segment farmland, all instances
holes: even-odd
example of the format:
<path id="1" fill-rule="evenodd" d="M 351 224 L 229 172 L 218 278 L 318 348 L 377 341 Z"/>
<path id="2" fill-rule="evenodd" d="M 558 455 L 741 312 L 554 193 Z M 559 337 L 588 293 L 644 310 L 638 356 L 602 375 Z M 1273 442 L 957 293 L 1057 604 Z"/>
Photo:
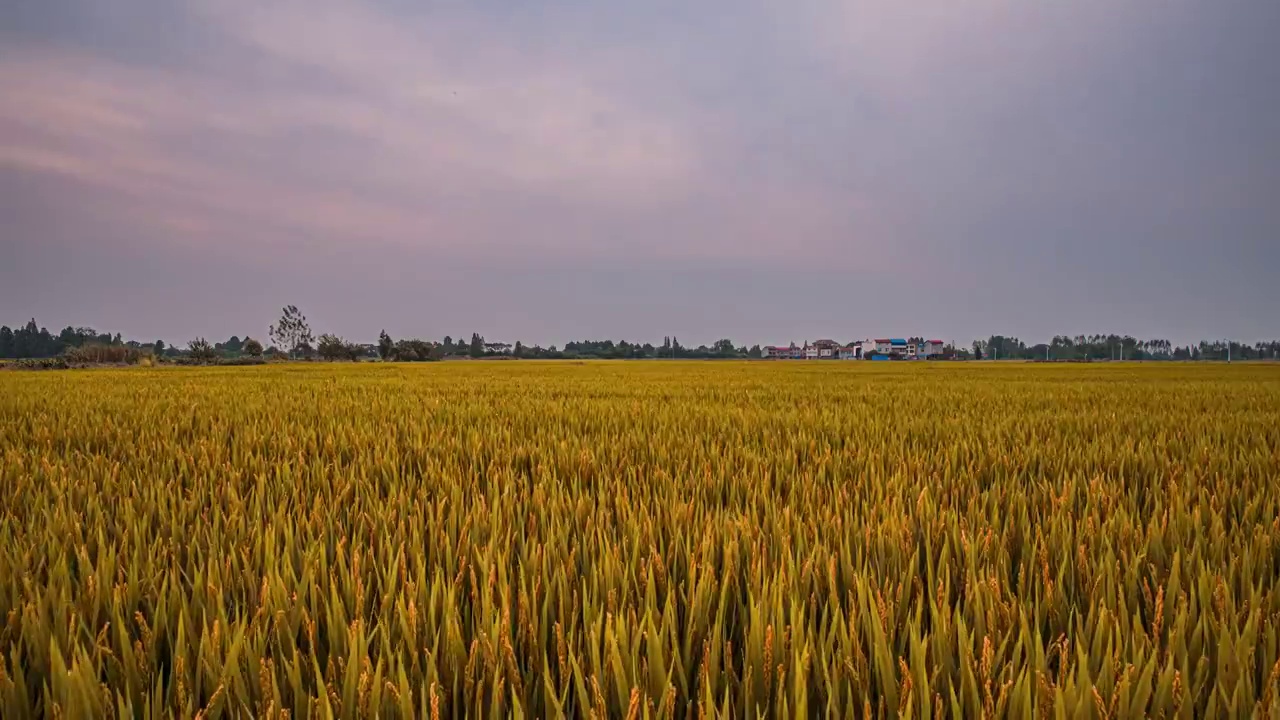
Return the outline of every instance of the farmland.
<path id="1" fill-rule="evenodd" d="M 513 362 L 0 372 L 0 716 L 355 717 L 699 717 L 900 715 L 918 717 L 1236 717 L 1280 708 L 1280 367 L 1261 365 L 1025 365 L 890 363 Z"/>

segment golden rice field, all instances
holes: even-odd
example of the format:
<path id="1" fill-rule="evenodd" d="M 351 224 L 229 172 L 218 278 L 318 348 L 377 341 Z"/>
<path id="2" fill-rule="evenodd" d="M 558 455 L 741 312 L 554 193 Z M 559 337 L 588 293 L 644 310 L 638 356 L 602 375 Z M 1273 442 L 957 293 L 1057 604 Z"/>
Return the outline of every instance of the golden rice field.
<path id="1" fill-rule="evenodd" d="M 0 718 L 176 717 L 939 717 L 1088 718 L 1280 716 L 1280 367 L 1261 365 L 1043 365 L 830 363 L 552 363 L 518 362 L 0 372 Z"/>

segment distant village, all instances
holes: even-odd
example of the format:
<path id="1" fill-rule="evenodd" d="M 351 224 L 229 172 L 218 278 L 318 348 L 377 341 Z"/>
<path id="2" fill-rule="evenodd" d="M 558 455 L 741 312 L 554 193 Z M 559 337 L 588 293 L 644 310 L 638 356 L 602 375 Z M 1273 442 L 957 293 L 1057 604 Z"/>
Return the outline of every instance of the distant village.
<path id="1" fill-rule="evenodd" d="M 749 350 L 745 347 L 735 349 L 727 340 L 721 341 L 711 348 L 703 347 L 686 349 L 675 346 L 681 356 L 753 357 L 776 360 L 934 360 L 956 359 L 955 350 L 941 340 L 884 338 L 863 340 L 847 345 L 828 339 L 822 339 L 800 345 L 757 346 Z M 569 356 L 608 354 L 621 349 L 624 357 L 671 357 L 673 338 L 669 338 L 660 348 L 622 342 L 616 345 L 608 341 L 597 343 L 568 343 L 563 351 Z M 485 342 L 480 338 L 481 356 L 535 356 L 547 352 L 557 355 L 561 354 L 553 345 L 548 352 L 538 348 L 524 348 L 501 342 Z M 456 352 L 462 355 L 469 353 L 467 347 L 460 344 Z M 376 353 L 376 346 L 367 345 L 369 355 Z"/>
<path id="2" fill-rule="evenodd" d="M 481 359 L 754 359 L 785 360 L 1020 360 L 1042 362 L 1144 361 L 1149 360 L 1198 361 L 1280 360 L 1280 341 L 1242 342 L 1217 340 L 1179 346 L 1166 339 L 1144 339 L 1118 334 L 1054 335 L 1049 341 L 1030 345 L 1015 337 L 994 335 L 965 347 L 925 337 L 863 339 L 846 343 L 823 339 L 798 345 L 740 346 L 723 337 L 709 346 L 685 347 L 673 336 L 663 337 L 661 344 L 606 340 L 571 341 L 559 347 L 488 341 L 478 333 L 458 337 L 444 336 L 443 342 L 414 338 L 393 339 L 383 330 L 377 343 L 354 343 L 327 332 L 314 337 L 309 324 L 295 306 L 287 306 L 278 322 L 268 328 L 269 342 L 234 335 L 224 342 L 212 342 L 198 336 L 181 347 L 161 341 L 145 342 L 123 339 L 119 333 L 99 332 L 91 328 L 67 326 L 56 335 L 32 319 L 14 329 L 0 324 L 0 364 L 28 361 L 39 367 L 116 363 L 159 362 L 182 364 L 254 364 L 275 360 L 373 360 L 420 362 L 462 358 Z"/>
<path id="3" fill-rule="evenodd" d="M 897 338 L 868 339 L 848 345 L 843 345 L 833 340 L 819 340 L 800 346 L 793 344 L 786 346 L 767 346 L 763 348 L 763 357 L 770 359 L 811 360 L 915 360 L 942 359 L 945 355 L 945 343 L 941 340 L 912 340 Z"/>

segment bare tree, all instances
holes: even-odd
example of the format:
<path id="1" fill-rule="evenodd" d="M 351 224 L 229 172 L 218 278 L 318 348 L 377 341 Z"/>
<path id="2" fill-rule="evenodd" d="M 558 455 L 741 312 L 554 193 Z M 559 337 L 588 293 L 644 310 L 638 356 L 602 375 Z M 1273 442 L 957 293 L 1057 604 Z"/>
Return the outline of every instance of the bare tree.
<path id="1" fill-rule="evenodd" d="M 289 305 L 283 309 L 281 318 L 276 325 L 270 326 L 269 331 L 272 341 L 292 355 L 302 346 L 310 346 L 314 341 L 311 330 L 304 315 L 303 316 L 295 305 Z"/>

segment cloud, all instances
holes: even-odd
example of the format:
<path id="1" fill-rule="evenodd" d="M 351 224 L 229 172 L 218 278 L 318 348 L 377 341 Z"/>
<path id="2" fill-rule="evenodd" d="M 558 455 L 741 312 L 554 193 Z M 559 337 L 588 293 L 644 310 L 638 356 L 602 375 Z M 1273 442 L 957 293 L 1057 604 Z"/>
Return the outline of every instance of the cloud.
<path id="1" fill-rule="evenodd" d="M 5 166 L 58 175 L 142 202 L 193 209 L 302 231 L 406 241 L 440 233 L 449 200 L 469 193 L 564 197 L 606 209 L 650 206 L 685 190 L 694 173 L 695 153 L 676 126 L 601 89 L 572 68 L 549 63 L 515 66 L 512 61 L 469 69 L 430 33 L 418 39 L 357 4 L 328 2 L 275 5 L 220 3 L 199 6 L 203 16 L 234 38 L 251 42 L 268 57 L 328 75 L 347 90 L 340 93 L 297 91 L 284 82 L 253 86 L 243 82 L 256 63 L 230 60 L 227 76 L 212 77 L 130 65 L 39 46 L 0 61 L 0 86 L 13 101 L 1 111 Z M 475 45 L 500 44 L 500 39 L 471 36 Z M 435 213 L 419 210 L 435 203 Z"/>
<path id="2" fill-rule="evenodd" d="M 0 88 L 19 101 L 2 111 L 7 167 L 56 175 L 124 199 L 135 219 L 183 212 L 189 241 L 258 244 L 301 235 L 323 242 L 409 243 L 480 256 L 660 257 L 735 261 L 798 259 L 797 246 L 820 251 L 837 239 L 875 227 L 868 214 L 855 224 L 841 201 L 856 206 L 858 199 L 829 192 L 784 170 L 743 166 L 731 177 L 713 156 L 736 128 L 713 123 L 718 114 L 672 95 L 667 84 L 644 81 L 643 57 L 620 62 L 618 49 L 605 43 L 568 54 L 521 40 L 521 29 L 450 7 L 395 16 L 375 5 L 341 0 L 258 2 L 191 0 L 188 17 L 218 39 L 201 63 L 172 62 L 144 65 L 38 43 L 0 59 Z"/>
<path id="3" fill-rule="evenodd" d="M 801 314 L 814 327 L 874 310 L 889 319 L 922 316 L 1010 332 L 1039 315 L 1077 319 L 1098 309 L 1078 301 L 1080 284 L 1123 289 L 1126 277 L 1174 288 L 1247 276 L 1251 288 L 1278 260 L 1268 245 L 1280 220 L 1266 189 L 1280 183 L 1274 55 L 1266 28 L 1276 6 L 1229 0 L 1209 7 L 1191 0 L 1128 3 L 888 2 L 586 3 L 580 1 L 411 3 L 406 0 L 120 0 L 108 10 L 91 0 L 6 6 L 0 14 L 0 183 L 16 192 L 0 204 L 8 242 L 22 258 L 57 264 L 41 244 L 98 243 L 179 260 L 210 256 L 261 277 L 302 273 L 325 281 L 347 269 L 448 288 L 467 267 L 500 274 L 518 304 L 603 325 L 593 312 L 642 317 L 671 312 L 668 299 L 705 297 L 776 325 Z M 629 272 L 657 280 L 627 287 L 627 306 L 580 300 Z M 1164 305 L 1186 309 L 1191 291 L 1161 290 Z M 474 307 L 476 317 L 500 315 L 497 296 Z M 999 286 L 957 303 L 955 288 Z"/>
<path id="4" fill-rule="evenodd" d="M 605 79 L 591 77 L 582 64 L 532 59 L 504 51 L 510 44 L 502 37 L 446 19 L 421 18 L 414 31 L 367 6 L 342 0 L 266 3 L 208 1 L 198 7 L 235 36 L 282 62 L 308 67 L 351 87 L 350 95 L 326 106 L 307 102 L 286 109 L 286 121 L 327 123 L 379 145 L 443 163 L 447 169 L 471 170 L 522 183 L 556 183 L 590 195 L 593 191 L 635 193 L 638 189 L 660 190 L 689 176 L 694 158 L 680 127 L 630 99 L 622 88 L 610 88 Z M 476 59 L 475 47 L 488 48 Z"/>

